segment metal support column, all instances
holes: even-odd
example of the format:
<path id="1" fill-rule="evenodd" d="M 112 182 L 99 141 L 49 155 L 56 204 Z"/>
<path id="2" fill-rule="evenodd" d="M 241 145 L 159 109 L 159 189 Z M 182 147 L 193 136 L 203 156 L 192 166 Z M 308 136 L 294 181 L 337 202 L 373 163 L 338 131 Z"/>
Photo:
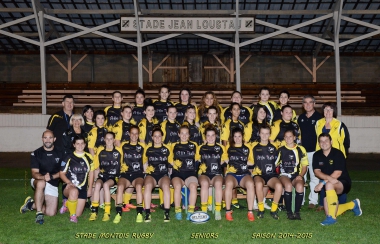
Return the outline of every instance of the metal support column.
<path id="1" fill-rule="evenodd" d="M 342 115 L 341 96 L 341 88 L 340 67 L 340 61 L 339 36 L 340 26 L 342 10 L 343 1 L 341 0 L 337 0 L 334 11 L 333 15 L 334 23 L 334 46 L 335 60 L 336 80 L 336 87 L 337 107 L 337 115 L 340 116 Z"/>
<path id="2" fill-rule="evenodd" d="M 138 4 L 136 0 L 134 0 L 134 6 L 135 16 L 137 25 L 137 48 L 138 66 L 138 86 L 141 88 L 143 88 L 143 75 L 142 56 L 142 40 L 140 30 L 139 14 L 138 9 Z"/>
<path id="3" fill-rule="evenodd" d="M 240 92 L 241 90 L 240 70 L 240 52 L 239 33 L 239 0 L 236 0 L 236 4 L 235 15 L 236 15 L 235 22 L 236 22 L 235 27 L 235 59 L 236 81 L 236 90 Z M 232 72 L 233 72 L 233 70 L 229 71 Z"/>

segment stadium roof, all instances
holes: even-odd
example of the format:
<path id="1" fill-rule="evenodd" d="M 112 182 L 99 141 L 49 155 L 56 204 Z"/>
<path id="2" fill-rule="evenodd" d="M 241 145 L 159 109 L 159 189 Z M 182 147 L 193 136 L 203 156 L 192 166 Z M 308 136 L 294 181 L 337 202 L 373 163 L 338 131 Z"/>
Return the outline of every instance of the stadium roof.
<path id="1" fill-rule="evenodd" d="M 49 41 L 75 34 L 83 30 L 69 25 L 65 21 L 88 28 L 93 28 L 113 21 L 120 20 L 121 16 L 135 17 L 134 1 L 110 0 L 1 0 L 0 5 L 0 53 L 39 53 L 40 47 L 32 42 L 39 42 L 39 36 L 35 13 L 42 10 L 45 14 L 53 17 L 49 19 L 45 18 L 45 41 Z M 239 33 L 239 44 L 279 31 L 278 26 L 287 28 L 323 17 L 320 21 L 296 29 L 292 32 L 286 32 L 266 38 L 258 39 L 252 43 L 240 47 L 241 52 L 303 53 L 308 54 L 334 52 L 334 46 L 325 43 L 334 43 L 334 25 L 333 16 L 335 1 L 321 0 L 239 0 L 239 13 L 241 17 L 255 17 L 254 33 Z M 341 53 L 365 53 L 369 54 L 380 52 L 380 2 L 367 0 L 347 0 L 342 3 L 341 18 L 339 32 L 339 42 L 347 44 L 340 47 Z M 218 17 L 235 16 L 235 1 L 227 0 L 137 0 L 136 7 L 140 17 Z M 120 32 L 120 23 L 104 28 L 98 31 L 117 37 L 113 39 L 102 36 L 97 33 L 89 33 L 46 46 L 47 53 L 74 51 L 72 52 L 136 52 L 136 47 L 114 39 L 120 38 L 127 41 L 137 42 L 137 33 L 126 33 Z M 234 47 L 229 46 L 204 36 L 188 33 L 147 45 L 143 47 L 143 52 L 185 52 L 212 53 L 233 51 Z M 209 34 L 209 35 L 231 43 L 235 43 L 235 33 Z M 147 42 L 166 35 L 162 33 L 142 33 L 142 41 Z M 328 42 L 323 43 L 307 38 L 307 36 L 322 39 Z M 19 23 L 12 24 L 23 18 L 27 20 Z M 30 43 L 24 40 L 33 40 Z M 56 19 L 62 20 L 61 24 Z M 359 40 L 365 35 L 365 39 Z"/>

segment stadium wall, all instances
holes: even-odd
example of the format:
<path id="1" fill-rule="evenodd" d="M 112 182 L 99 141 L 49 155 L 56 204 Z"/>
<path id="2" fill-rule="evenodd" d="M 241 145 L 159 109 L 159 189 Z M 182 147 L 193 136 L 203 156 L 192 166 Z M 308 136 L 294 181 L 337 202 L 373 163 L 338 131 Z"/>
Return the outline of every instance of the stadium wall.
<path id="1" fill-rule="evenodd" d="M 46 127 L 50 115 L 30 114 L 0 114 L 0 134 L 2 135 L 0 138 L 0 152 L 21 152 L 32 151 L 41 146 L 42 145 L 41 136 Z M 343 116 L 338 118 L 346 124 L 350 133 L 351 143 L 350 152 L 361 153 L 379 153 L 380 137 L 380 116 Z"/>

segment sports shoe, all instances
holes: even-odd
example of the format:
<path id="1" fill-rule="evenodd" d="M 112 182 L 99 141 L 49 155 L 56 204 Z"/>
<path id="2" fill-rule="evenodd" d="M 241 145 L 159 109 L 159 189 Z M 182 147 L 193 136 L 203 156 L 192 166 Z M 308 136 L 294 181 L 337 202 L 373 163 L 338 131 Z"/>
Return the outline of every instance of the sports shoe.
<path id="1" fill-rule="evenodd" d="M 182 214 L 183 213 L 179 212 L 175 214 L 175 218 L 178 220 L 182 220 Z"/>
<path id="2" fill-rule="evenodd" d="M 165 213 L 164 216 L 164 222 L 170 222 L 170 218 L 169 213 Z"/>
<path id="3" fill-rule="evenodd" d="M 35 222 L 41 224 L 45 223 L 44 222 L 44 216 L 41 212 L 37 214 L 36 213 L 36 217 Z"/>
<path id="4" fill-rule="evenodd" d="M 335 224 L 337 221 L 337 220 L 328 215 L 325 220 L 321 222 L 321 225 L 326 226 Z"/>
<path id="5" fill-rule="evenodd" d="M 247 193 L 247 191 L 245 189 L 241 188 L 237 188 L 237 191 L 244 195 L 248 194 Z"/>
<path id="6" fill-rule="evenodd" d="M 113 221 L 113 223 L 117 224 L 120 223 L 121 219 L 121 215 L 118 213 L 115 217 Z"/>
<path id="7" fill-rule="evenodd" d="M 230 205 L 237 209 L 243 208 L 245 207 L 241 205 L 238 203 L 234 203 L 236 204 L 232 204 Z"/>
<path id="8" fill-rule="evenodd" d="M 300 213 L 299 212 L 295 212 L 294 215 L 294 219 L 297 220 L 301 220 Z"/>
<path id="9" fill-rule="evenodd" d="M 286 209 L 286 207 L 282 204 L 278 204 L 278 210 L 281 211 L 285 211 Z"/>
<path id="10" fill-rule="evenodd" d="M 142 223 L 143 221 L 143 217 L 141 213 L 138 213 L 136 217 L 136 222 L 138 223 Z"/>
<path id="11" fill-rule="evenodd" d="M 222 219 L 221 214 L 221 212 L 219 211 L 215 211 L 215 220 L 221 220 Z"/>
<path id="12" fill-rule="evenodd" d="M 100 203 L 99 208 L 104 209 L 105 209 L 105 204 L 103 204 L 105 203 L 101 204 Z"/>
<path id="13" fill-rule="evenodd" d="M 59 211 L 61 215 L 62 214 L 63 214 L 67 212 L 68 210 L 68 208 L 66 206 L 67 199 L 63 199 L 62 202 L 62 206 Z"/>
<path id="14" fill-rule="evenodd" d="M 271 215 L 273 219 L 278 220 L 279 219 L 278 212 L 279 211 L 271 211 L 270 214 Z"/>
<path id="15" fill-rule="evenodd" d="M 129 212 L 130 210 L 129 206 L 128 208 L 126 204 L 125 203 L 122 207 L 122 211 L 125 212 Z"/>
<path id="16" fill-rule="evenodd" d="M 292 212 L 288 212 L 287 214 L 287 218 L 290 220 L 295 220 L 294 215 Z"/>
<path id="17" fill-rule="evenodd" d="M 70 215 L 70 222 L 77 223 L 78 221 L 77 216 L 76 215 L 72 215 L 71 217 Z"/>
<path id="18" fill-rule="evenodd" d="M 95 221 L 97 218 L 97 213 L 96 212 L 92 212 L 90 216 L 89 221 Z"/>
<path id="19" fill-rule="evenodd" d="M 360 205 L 360 200 L 358 199 L 357 199 L 353 200 L 353 201 L 355 205 L 353 209 L 351 210 L 354 212 L 355 216 L 360 216 L 362 215 L 362 211 Z"/>
<path id="20" fill-rule="evenodd" d="M 145 217 L 144 222 L 151 222 L 151 214 L 147 213 Z"/>
<path id="21" fill-rule="evenodd" d="M 102 220 L 103 221 L 105 222 L 110 220 L 110 214 L 106 213 L 104 213 Z"/>
<path id="22" fill-rule="evenodd" d="M 138 207 L 130 203 L 129 204 L 125 204 L 125 208 L 126 207 L 130 209 L 135 209 Z"/>
<path id="23" fill-rule="evenodd" d="M 185 219 L 189 221 L 190 219 L 190 215 L 191 217 L 192 213 L 188 212 L 186 217 L 187 218 Z"/>
<path id="24" fill-rule="evenodd" d="M 257 216 L 257 217 L 261 219 L 264 218 L 264 211 L 258 211 Z"/>
<path id="25" fill-rule="evenodd" d="M 29 196 L 27 197 L 26 198 L 23 205 L 20 208 L 20 213 L 22 213 L 22 214 L 27 212 L 28 211 L 32 210 L 28 207 L 29 203 L 34 202 L 32 198 Z"/>
<path id="26" fill-rule="evenodd" d="M 233 211 L 228 211 L 230 212 L 226 212 L 225 217 L 227 221 L 233 221 L 232 212 Z"/>
<path id="27" fill-rule="evenodd" d="M 248 220 L 252 222 L 255 220 L 254 215 L 252 211 L 249 211 L 247 214 Z"/>

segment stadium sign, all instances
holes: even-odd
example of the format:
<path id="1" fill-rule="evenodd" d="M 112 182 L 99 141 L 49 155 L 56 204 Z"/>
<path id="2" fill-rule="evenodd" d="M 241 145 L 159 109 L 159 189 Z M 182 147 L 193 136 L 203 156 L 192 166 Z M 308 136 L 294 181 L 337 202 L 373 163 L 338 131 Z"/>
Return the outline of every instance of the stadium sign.
<path id="1" fill-rule="evenodd" d="M 141 17 L 139 19 L 141 32 L 171 32 L 169 33 L 178 32 L 193 32 L 191 33 L 199 32 L 203 33 L 210 32 L 235 32 L 235 25 L 236 20 L 234 17 L 220 18 L 193 18 L 169 17 L 165 18 L 155 17 Z M 121 29 L 121 32 L 136 32 L 137 29 L 136 20 L 134 17 L 121 17 L 121 21 L 120 25 Z M 254 17 L 245 17 L 243 18 L 239 18 L 238 24 L 239 32 L 254 32 Z"/>

